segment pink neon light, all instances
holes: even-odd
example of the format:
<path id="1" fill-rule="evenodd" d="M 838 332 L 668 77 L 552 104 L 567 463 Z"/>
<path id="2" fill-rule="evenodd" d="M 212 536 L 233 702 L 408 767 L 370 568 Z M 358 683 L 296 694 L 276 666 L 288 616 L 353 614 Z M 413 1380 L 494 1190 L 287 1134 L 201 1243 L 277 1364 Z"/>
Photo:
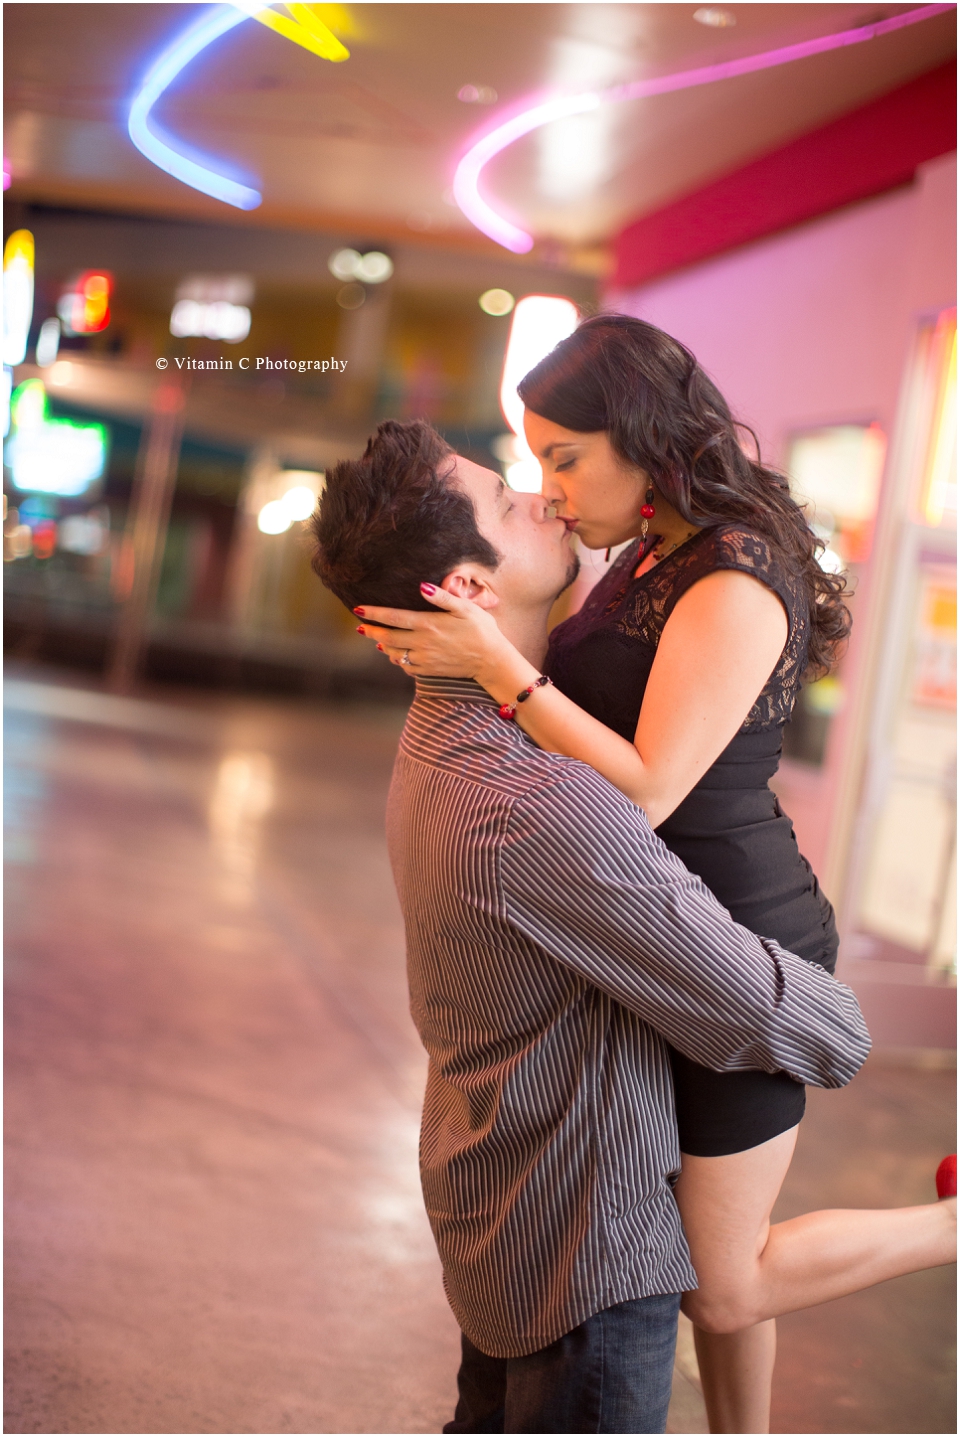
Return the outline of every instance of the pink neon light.
<path id="1" fill-rule="evenodd" d="M 803 58 L 860 43 L 957 8 L 952 4 L 929 4 L 876 23 L 730 61 L 650 79 L 627 83 L 601 92 L 555 98 L 522 111 L 478 138 L 459 162 L 452 187 L 460 209 L 475 227 L 515 254 L 530 252 L 535 238 L 499 214 L 479 193 L 479 177 L 489 161 L 523 136 L 555 120 L 596 109 L 603 104 L 673 92 L 786 64 Z"/>
<path id="2" fill-rule="evenodd" d="M 527 253 L 533 246 L 534 238 L 498 214 L 480 196 L 478 186 L 479 176 L 486 164 L 498 153 L 524 135 L 554 120 L 596 109 L 602 102 L 600 95 L 592 93 L 569 97 L 562 97 L 527 110 L 507 121 L 478 141 L 458 165 L 453 182 L 454 197 L 462 211 L 474 225 L 504 247 L 515 253 Z"/>
<path id="3" fill-rule="evenodd" d="M 3 161 L 3 191 L 9 188 L 12 181 L 12 175 L 10 163 L 8 159 L 4 156 Z"/>

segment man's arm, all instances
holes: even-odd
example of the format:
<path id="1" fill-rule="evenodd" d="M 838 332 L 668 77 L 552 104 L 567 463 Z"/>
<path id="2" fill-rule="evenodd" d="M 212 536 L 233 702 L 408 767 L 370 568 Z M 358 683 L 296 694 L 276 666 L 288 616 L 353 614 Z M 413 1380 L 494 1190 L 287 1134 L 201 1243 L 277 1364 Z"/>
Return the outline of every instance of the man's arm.
<path id="1" fill-rule="evenodd" d="M 556 782 L 516 801 L 500 856 L 506 914 L 520 931 L 641 1017 L 692 1060 L 719 1071 L 747 1069 L 783 1070 L 802 1082 L 822 1087 L 841 1087 L 859 1071 L 871 1044 L 855 995 L 824 971 L 737 924 L 711 893 L 653 833 L 642 813 L 589 768 L 570 764 Z"/>

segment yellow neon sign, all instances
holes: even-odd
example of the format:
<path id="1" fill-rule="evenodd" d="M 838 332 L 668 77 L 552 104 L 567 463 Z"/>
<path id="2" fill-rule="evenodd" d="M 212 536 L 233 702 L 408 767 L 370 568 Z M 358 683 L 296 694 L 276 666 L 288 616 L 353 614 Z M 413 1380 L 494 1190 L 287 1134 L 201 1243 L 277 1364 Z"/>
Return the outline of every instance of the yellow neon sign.
<path id="1" fill-rule="evenodd" d="M 253 0 L 231 0 L 232 4 L 272 30 L 320 57 L 333 62 L 340 62 L 349 58 L 350 52 L 320 18 L 320 10 L 332 8 L 318 4 L 295 3 L 290 0 L 283 7 L 289 14 L 279 13 L 269 5 Z"/>
<path id="2" fill-rule="evenodd" d="M 4 247 L 3 256 L 3 364 L 15 367 L 24 361 L 33 311 L 34 291 L 34 237 L 30 231 L 21 228 L 10 235 Z"/>

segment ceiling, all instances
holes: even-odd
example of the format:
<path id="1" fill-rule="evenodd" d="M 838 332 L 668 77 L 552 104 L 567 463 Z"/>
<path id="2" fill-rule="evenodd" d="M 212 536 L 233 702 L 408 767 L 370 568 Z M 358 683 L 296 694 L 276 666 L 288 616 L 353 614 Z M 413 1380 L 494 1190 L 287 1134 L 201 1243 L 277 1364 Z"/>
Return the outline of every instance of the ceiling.
<path id="1" fill-rule="evenodd" d="M 338 66 L 319 59 L 253 21 L 243 23 L 199 56 L 160 102 L 156 117 L 176 137 L 256 180 L 264 195 L 262 208 L 246 214 L 190 190 L 151 165 L 131 144 L 125 132 L 125 109 L 150 61 L 194 18 L 194 5 L 9 3 L 4 6 L 6 144 L 13 171 L 13 200 L 208 219 L 243 225 L 303 228 L 494 250 L 453 206 L 449 189 L 457 160 L 478 128 L 529 96 L 580 91 L 743 56 L 901 13 L 911 5 L 729 3 L 736 25 L 714 30 L 696 22 L 689 4 L 361 4 L 328 7 L 352 57 Z M 533 261 L 551 251 L 577 268 L 626 222 L 923 72 L 955 53 L 956 17 L 952 12 L 871 41 L 760 73 L 665 96 L 606 107 L 593 115 L 565 120 L 521 141 L 491 164 L 483 182 L 498 206 L 538 236 Z M 466 84 L 491 87 L 499 98 L 491 105 L 461 103 L 456 92 Z"/>

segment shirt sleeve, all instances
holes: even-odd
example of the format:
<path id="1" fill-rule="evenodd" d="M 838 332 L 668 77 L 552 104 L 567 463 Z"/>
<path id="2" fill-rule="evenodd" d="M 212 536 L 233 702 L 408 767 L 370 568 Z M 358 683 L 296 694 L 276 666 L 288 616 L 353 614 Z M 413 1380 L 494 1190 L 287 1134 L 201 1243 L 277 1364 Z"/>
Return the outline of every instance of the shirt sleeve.
<path id="1" fill-rule="evenodd" d="M 737 924 L 709 890 L 654 834 L 642 812 L 587 766 L 570 763 L 563 777 L 514 801 L 500 853 L 502 894 L 509 920 L 528 937 L 638 1015 L 693 1061 L 718 1071 L 753 1069 L 786 1072 L 801 1082 L 826 1088 L 843 1086 L 856 1074 L 869 1052 L 870 1039 L 854 993 L 821 969 Z"/>

